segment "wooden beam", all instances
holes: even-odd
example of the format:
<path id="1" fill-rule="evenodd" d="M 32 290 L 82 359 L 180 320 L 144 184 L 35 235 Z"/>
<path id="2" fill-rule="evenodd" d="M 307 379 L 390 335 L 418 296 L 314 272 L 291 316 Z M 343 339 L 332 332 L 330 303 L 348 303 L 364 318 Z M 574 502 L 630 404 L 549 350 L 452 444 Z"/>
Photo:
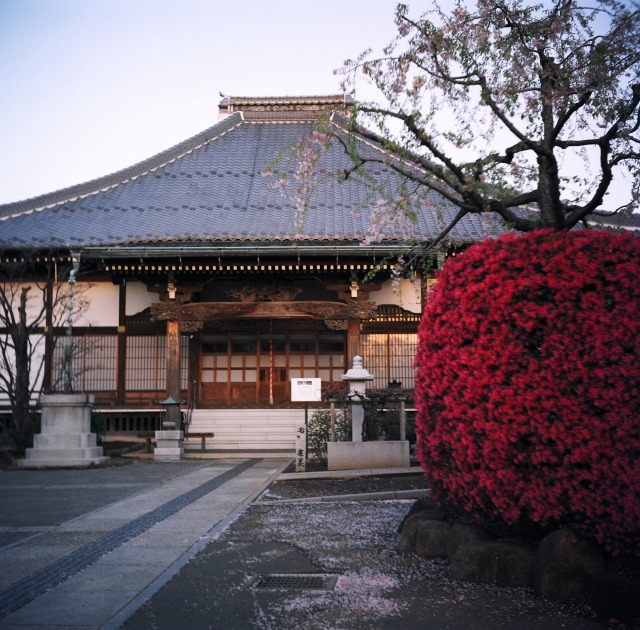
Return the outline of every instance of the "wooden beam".
<path id="1" fill-rule="evenodd" d="M 343 303 L 335 302 L 293 302 L 252 302 L 248 303 L 234 302 L 202 303 L 184 304 L 180 306 L 179 319 L 183 321 L 207 321 L 219 319 L 231 319 L 256 318 L 265 319 L 302 318 L 326 320 L 361 319 L 368 319 L 375 316 L 376 308 L 375 304 L 360 302 Z M 157 320 L 168 320 L 175 311 L 168 307 L 165 315 L 165 303 L 154 304 L 154 314 Z"/>

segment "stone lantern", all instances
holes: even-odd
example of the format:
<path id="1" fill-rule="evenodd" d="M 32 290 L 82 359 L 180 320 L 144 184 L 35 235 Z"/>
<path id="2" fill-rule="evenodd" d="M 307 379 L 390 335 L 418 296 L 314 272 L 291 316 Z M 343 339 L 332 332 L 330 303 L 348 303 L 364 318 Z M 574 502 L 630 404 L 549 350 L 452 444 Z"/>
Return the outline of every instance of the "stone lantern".
<path id="1" fill-rule="evenodd" d="M 165 400 L 160 403 L 162 409 L 163 421 L 161 430 L 157 430 L 155 434 L 156 440 L 156 447 L 154 450 L 154 459 L 161 461 L 179 461 L 184 457 L 183 433 L 180 429 L 180 423 L 181 415 L 179 406 L 179 402 L 175 400 L 169 395 Z"/>
<path id="2" fill-rule="evenodd" d="M 362 442 L 362 431 L 364 416 L 363 402 L 366 398 L 366 384 L 375 378 L 364 368 L 362 358 L 356 355 L 353 362 L 353 366 L 342 378 L 349 386 L 349 396 L 352 413 L 352 442 L 327 442 L 327 448 L 328 470 L 348 470 L 386 468 L 403 468 L 408 467 L 410 462 L 409 444 L 407 440 Z"/>
<path id="3" fill-rule="evenodd" d="M 353 360 L 353 367 L 342 376 L 342 380 L 348 383 L 349 391 L 348 396 L 351 402 L 352 418 L 352 442 L 362 442 L 362 434 L 364 415 L 363 401 L 365 400 L 365 392 L 367 383 L 373 380 L 374 377 L 363 366 L 363 359 L 359 356 L 355 356 Z"/>

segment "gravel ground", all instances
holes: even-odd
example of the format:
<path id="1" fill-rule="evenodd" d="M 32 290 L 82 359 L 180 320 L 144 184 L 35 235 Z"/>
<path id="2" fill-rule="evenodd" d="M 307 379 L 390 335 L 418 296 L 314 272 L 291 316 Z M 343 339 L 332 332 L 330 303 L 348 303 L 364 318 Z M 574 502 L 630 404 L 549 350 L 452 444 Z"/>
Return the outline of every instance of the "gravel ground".
<path id="1" fill-rule="evenodd" d="M 409 508 L 411 501 L 338 501 L 326 503 L 291 503 L 275 500 L 252 505 L 147 603 L 125 625 L 126 630 L 172 630 L 177 627 L 212 628 L 236 628 L 264 630 L 359 630 L 366 628 L 385 630 L 600 630 L 607 626 L 598 621 L 589 607 L 579 603 L 560 605 L 535 596 L 531 589 L 506 589 L 459 583 L 448 578 L 446 561 L 396 553 L 397 527 Z M 261 588 L 251 586 L 256 576 L 265 575 L 299 575 L 311 574 L 335 577 L 335 585 L 331 589 Z"/>

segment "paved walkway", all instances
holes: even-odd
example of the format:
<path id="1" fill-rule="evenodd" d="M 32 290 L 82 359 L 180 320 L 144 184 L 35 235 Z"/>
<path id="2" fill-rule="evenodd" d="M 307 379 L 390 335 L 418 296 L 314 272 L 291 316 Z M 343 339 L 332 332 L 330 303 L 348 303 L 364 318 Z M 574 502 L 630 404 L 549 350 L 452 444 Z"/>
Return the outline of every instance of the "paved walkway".
<path id="1" fill-rule="evenodd" d="M 28 471 L 0 471 L 0 628 L 40 629 L 49 628 L 118 628 L 137 607 L 165 583 L 202 549 L 216 532 L 223 529 L 281 473 L 290 461 L 267 459 L 243 460 L 187 460 L 175 463 L 137 462 L 126 466 L 84 470 Z"/>
<path id="2" fill-rule="evenodd" d="M 173 630 L 184 627 L 200 630 L 309 630 L 378 628 L 388 630 L 593 630 L 603 627 L 580 611 L 559 607 L 519 589 L 494 589 L 453 583 L 447 579 L 445 563 L 395 553 L 396 529 L 407 510 L 408 495 L 396 493 L 317 498 L 313 501 L 259 501 L 260 495 L 282 472 L 290 461 L 270 459 L 189 459 L 173 463 L 136 460 L 128 465 L 86 470 L 0 471 L 0 630 Z M 377 474 L 382 471 L 356 471 L 353 475 Z M 290 587 L 288 580 L 305 582 Z"/>

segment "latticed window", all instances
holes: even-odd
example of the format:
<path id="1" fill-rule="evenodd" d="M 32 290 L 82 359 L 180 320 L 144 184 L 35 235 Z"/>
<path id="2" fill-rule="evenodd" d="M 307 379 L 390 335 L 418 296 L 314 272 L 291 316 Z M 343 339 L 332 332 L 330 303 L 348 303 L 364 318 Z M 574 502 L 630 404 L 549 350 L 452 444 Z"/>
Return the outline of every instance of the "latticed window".
<path id="1" fill-rule="evenodd" d="M 71 372 L 73 390 L 86 392 L 109 391 L 115 390 L 117 378 L 117 335 L 106 335 L 88 334 L 80 336 L 71 336 L 72 357 Z M 67 343 L 67 337 L 59 336 L 56 342 L 53 355 L 53 390 L 61 390 L 64 386 L 65 378 L 63 365 Z"/>
<path id="2" fill-rule="evenodd" d="M 125 385 L 127 391 L 161 391 L 166 389 L 166 335 L 141 335 L 127 337 L 126 344 L 126 362 Z M 186 390 L 188 378 L 188 337 L 184 335 L 181 338 L 181 388 Z"/>
<path id="3" fill-rule="evenodd" d="M 345 333 L 309 331 L 284 332 L 280 330 L 272 334 L 268 332 L 211 334 L 203 335 L 201 358 L 201 401 L 208 403 L 218 402 L 239 403 L 256 402 L 273 400 L 282 402 L 290 400 L 289 379 L 303 377 L 320 377 L 324 387 L 335 383 L 342 384 L 341 376 L 345 373 Z"/>
<path id="4" fill-rule="evenodd" d="M 364 367 L 375 377 L 371 387 L 378 389 L 386 388 L 394 382 L 399 388 L 414 389 L 414 357 L 417 346 L 417 333 L 364 333 L 361 337 L 361 349 Z"/>

